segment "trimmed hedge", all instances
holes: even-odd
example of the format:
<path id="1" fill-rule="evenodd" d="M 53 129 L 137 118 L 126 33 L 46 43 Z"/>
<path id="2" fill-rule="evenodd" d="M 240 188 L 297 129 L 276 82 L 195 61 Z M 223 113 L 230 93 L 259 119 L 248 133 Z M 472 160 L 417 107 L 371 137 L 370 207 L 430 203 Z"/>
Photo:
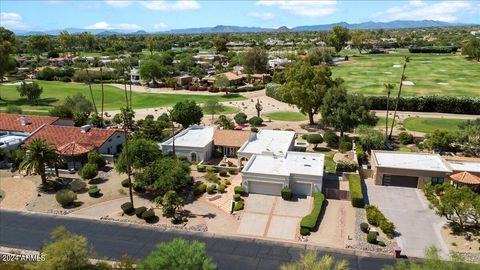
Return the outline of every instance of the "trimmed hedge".
<path id="1" fill-rule="evenodd" d="M 67 189 L 63 189 L 63 190 L 58 191 L 55 195 L 56 200 L 62 207 L 67 206 L 71 204 L 77 199 L 77 195 L 72 191 Z"/>
<path id="2" fill-rule="evenodd" d="M 458 47 L 452 46 L 429 46 L 427 47 L 415 47 L 409 48 L 409 52 L 412 53 L 454 53 L 458 51 Z"/>
<path id="3" fill-rule="evenodd" d="M 354 172 L 358 169 L 358 165 L 356 163 L 342 160 L 339 160 L 336 164 L 336 171 L 339 172 Z"/>
<path id="4" fill-rule="evenodd" d="M 285 200 L 291 200 L 293 196 L 293 190 L 290 188 L 283 188 L 281 191 L 281 197 Z"/>
<path id="5" fill-rule="evenodd" d="M 356 145 L 355 151 L 357 156 L 357 160 L 359 164 L 361 164 L 365 161 L 367 161 L 367 157 L 365 152 L 363 148 L 359 143 L 358 145 Z"/>
<path id="6" fill-rule="evenodd" d="M 480 115 L 480 98 L 476 97 L 465 97 L 443 96 L 419 96 L 417 97 L 403 97 L 399 98 L 398 111 L 432 112 L 462 114 Z M 386 110 L 387 98 L 386 96 L 369 96 L 368 99 L 370 106 L 369 110 Z M 390 102 L 390 110 L 394 109 L 395 102 Z"/>
<path id="7" fill-rule="evenodd" d="M 153 220 L 155 217 L 155 213 L 153 209 L 149 209 L 149 210 L 144 211 L 141 216 L 142 218 L 143 219 L 148 222 Z"/>
<path id="8" fill-rule="evenodd" d="M 352 174 L 348 176 L 349 183 L 349 187 L 351 199 L 351 203 L 353 207 L 362 208 L 364 207 L 364 196 L 363 196 L 361 180 L 360 175 L 356 174 Z"/>
<path id="9" fill-rule="evenodd" d="M 391 221 L 389 221 L 377 207 L 372 205 L 368 205 L 364 208 L 366 209 L 367 221 L 373 226 L 380 226 L 380 228 L 390 239 L 394 237 L 395 226 L 394 225 Z"/>
<path id="10" fill-rule="evenodd" d="M 244 195 L 246 192 L 244 187 L 242 186 L 238 186 L 234 187 L 234 192 L 235 194 Z"/>
<path id="11" fill-rule="evenodd" d="M 316 192 L 313 194 L 314 202 L 314 207 L 311 213 L 303 218 L 302 219 L 300 223 L 301 228 L 305 228 L 303 229 L 304 233 L 307 229 L 309 233 L 311 231 L 312 231 L 316 225 L 317 222 L 320 214 L 325 197 L 321 192 Z"/>
<path id="12" fill-rule="evenodd" d="M 194 191 L 194 195 L 198 196 L 204 194 L 206 192 L 207 186 L 205 183 L 202 183 L 200 184 L 196 187 Z"/>
<path id="13" fill-rule="evenodd" d="M 88 189 L 88 193 L 90 197 L 98 197 L 100 196 L 100 192 L 101 190 L 96 186 L 92 186 Z"/>
<path id="14" fill-rule="evenodd" d="M 143 207 L 139 207 L 135 209 L 135 214 L 138 218 L 142 218 L 142 214 L 148 209 L 146 207 L 142 206 Z"/>

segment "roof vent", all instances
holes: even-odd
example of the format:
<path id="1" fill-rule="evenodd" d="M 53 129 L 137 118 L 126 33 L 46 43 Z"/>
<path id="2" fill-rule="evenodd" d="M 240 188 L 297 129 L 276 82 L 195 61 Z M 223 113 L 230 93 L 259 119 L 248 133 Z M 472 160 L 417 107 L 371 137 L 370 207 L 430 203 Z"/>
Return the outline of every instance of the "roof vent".
<path id="1" fill-rule="evenodd" d="M 28 120 L 26 116 L 21 116 L 20 119 L 20 124 L 23 126 L 27 126 L 25 125 L 29 124 Z"/>
<path id="2" fill-rule="evenodd" d="M 305 167 L 311 167 L 311 165 L 309 164 L 304 164 Z"/>
<path id="3" fill-rule="evenodd" d="M 83 125 L 85 126 L 81 126 L 81 133 L 87 133 L 92 127 L 92 125 Z"/>

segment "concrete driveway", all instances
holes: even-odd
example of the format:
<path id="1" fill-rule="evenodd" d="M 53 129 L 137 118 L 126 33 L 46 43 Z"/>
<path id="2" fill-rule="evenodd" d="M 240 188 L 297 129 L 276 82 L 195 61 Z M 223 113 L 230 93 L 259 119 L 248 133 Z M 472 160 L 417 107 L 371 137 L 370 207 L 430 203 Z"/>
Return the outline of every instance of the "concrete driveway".
<path id="1" fill-rule="evenodd" d="M 241 221 L 237 231 L 238 234 L 266 238 L 271 238 L 289 240 L 295 240 L 299 232 L 299 224 L 301 219 L 311 211 L 311 197 L 294 199 L 293 201 L 285 201 L 279 196 L 273 196 L 257 194 L 250 194 L 245 200 L 245 209 L 242 215 Z"/>
<path id="2" fill-rule="evenodd" d="M 446 258 L 448 257 L 448 248 L 441 236 L 440 230 L 442 225 L 445 224 L 445 220 L 435 214 L 434 210 L 428 208 L 428 203 L 419 189 L 388 186 L 367 185 L 368 197 L 370 204 L 377 206 L 387 218 L 391 220 L 395 225 L 398 233 L 397 242 L 402 249 L 402 253 L 408 256 L 419 257 L 424 257 L 424 253 L 426 248 L 433 245 L 440 249 L 440 255 Z"/>

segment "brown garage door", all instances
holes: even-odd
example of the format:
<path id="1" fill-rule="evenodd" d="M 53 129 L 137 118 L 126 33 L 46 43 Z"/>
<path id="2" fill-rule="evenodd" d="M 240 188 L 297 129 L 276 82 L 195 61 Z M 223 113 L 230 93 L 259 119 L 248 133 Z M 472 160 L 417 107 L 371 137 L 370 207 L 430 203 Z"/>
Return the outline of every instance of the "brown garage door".
<path id="1" fill-rule="evenodd" d="M 418 177 L 405 176 L 399 175 L 384 175 L 383 178 L 383 185 L 388 186 L 393 186 L 408 187 L 417 188 L 418 184 Z"/>

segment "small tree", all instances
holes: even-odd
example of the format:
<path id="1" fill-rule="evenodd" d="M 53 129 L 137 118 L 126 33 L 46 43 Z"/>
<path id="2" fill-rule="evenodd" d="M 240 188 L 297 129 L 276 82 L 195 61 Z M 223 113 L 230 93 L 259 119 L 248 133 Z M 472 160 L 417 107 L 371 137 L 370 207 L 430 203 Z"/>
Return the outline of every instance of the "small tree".
<path id="1" fill-rule="evenodd" d="M 180 124 L 185 128 L 193 124 L 199 124 L 203 116 L 202 108 L 193 100 L 187 100 L 185 101 L 179 102 L 175 104 L 171 112 L 171 115 L 174 121 Z"/>
<path id="2" fill-rule="evenodd" d="M 28 85 L 25 81 L 21 81 L 23 82 L 18 86 L 17 85 L 17 90 L 20 94 L 21 97 L 26 97 L 29 102 L 34 102 L 32 103 L 37 104 L 40 97 L 43 91 L 43 87 L 39 86 L 37 82 L 33 82 L 29 84 Z"/>
<path id="3" fill-rule="evenodd" d="M 455 188 L 451 187 L 447 187 L 444 191 L 443 195 L 440 196 L 439 202 L 437 206 L 437 214 L 444 217 L 453 224 L 456 228 L 460 229 L 464 229 L 472 211 L 474 209 L 473 205 L 475 200 L 476 195 L 471 189 L 467 187 Z"/>
<path id="4" fill-rule="evenodd" d="M 158 204 L 162 207 L 163 211 L 163 215 L 167 217 L 173 217 L 175 220 L 178 213 L 182 209 L 184 204 L 183 199 L 182 197 L 178 195 L 175 191 L 167 191 L 163 197 L 158 197 L 157 200 L 157 204 Z"/>
<path id="5" fill-rule="evenodd" d="M 315 147 L 313 148 L 317 148 L 318 144 L 322 143 L 323 141 L 323 137 L 319 134 L 308 134 L 307 139 L 306 137 L 307 142 L 311 144 L 315 144 Z"/>
<path id="6" fill-rule="evenodd" d="M 386 138 L 385 134 L 371 127 L 365 126 L 360 126 L 357 128 L 357 132 L 359 135 L 359 141 L 365 150 L 380 150 L 385 148 Z"/>
<path id="7" fill-rule="evenodd" d="M 97 165 L 97 168 L 101 168 L 105 166 L 106 165 L 106 161 L 103 155 L 98 152 L 94 151 L 90 152 L 89 152 L 87 157 L 88 159 L 88 163 Z"/>
<path id="8" fill-rule="evenodd" d="M 42 139 L 34 139 L 27 148 L 26 156 L 20 165 L 20 169 L 26 171 L 27 175 L 35 173 L 41 176 L 42 184 L 47 184 L 47 176 L 45 168 L 47 167 L 52 167 L 57 168 L 61 161 L 57 151 L 44 140 Z"/>
<path id="9" fill-rule="evenodd" d="M 257 117 L 260 117 L 260 113 L 263 109 L 263 107 L 260 103 L 258 98 L 257 100 L 257 104 L 256 102 L 255 108 L 257 112 Z"/>
<path id="10" fill-rule="evenodd" d="M 235 127 L 234 123 L 224 115 L 220 115 L 218 119 L 214 123 L 224 129 L 231 130 L 233 130 Z"/>
<path id="11" fill-rule="evenodd" d="M 224 110 L 224 106 L 220 103 L 218 99 L 214 98 L 212 99 L 207 100 L 203 106 L 203 110 L 207 113 L 212 115 L 212 122 L 214 119 L 214 115 Z"/>
<path id="12" fill-rule="evenodd" d="M 228 79 L 225 75 L 219 75 L 215 77 L 214 86 L 220 90 L 226 89 L 226 95 L 228 95 L 228 89 L 230 85 L 230 81 Z"/>
<path id="13" fill-rule="evenodd" d="M 319 261 L 317 258 L 317 252 L 312 250 L 305 253 L 301 255 L 299 260 L 294 262 L 289 263 L 281 266 L 280 270 L 341 270 L 349 270 L 348 263 L 346 260 L 343 260 L 336 262 L 332 256 L 328 255 L 323 256 Z"/>
<path id="14" fill-rule="evenodd" d="M 446 131 L 435 130 L 433 133 L 428 133 L 426 136 L 426 144 L 430 149 L 434 149 L 447 150 L 451 147 L 451 145 L 454 141 L 453 133 Z"/>
<path id="15" fill-rule="evenodd" d="M 401 132 L 400 132 L 398 136 L 398 140 L 401 141 L 399 142 L 405 145 L 413 143 L 413 139 L 414 139 L 413 135 L 405 131 Z"/>
<path id="16" fill-rule="evenodd" d="M 98 168 L 96 164 L 90 163 L 86 163 L 88 164 L 85 164 L 79 173 L 83 179 L 88 180 L 90 180 L 94 178 L 98 175 Z"/>
<path id="17" fill-rule="evenodd" d="M 205 244 L 197 241 L 190 241 L 180 238 L 176 238 L 170 242 L 157 245 L 156 249 L 150 253 L 146 259 L 140 263 L 140 269 L 159 269 L 172 270 L 176 269 L 189 270 L 215 270 L 217 267 L 208 256 L 205 250 Z"/>

